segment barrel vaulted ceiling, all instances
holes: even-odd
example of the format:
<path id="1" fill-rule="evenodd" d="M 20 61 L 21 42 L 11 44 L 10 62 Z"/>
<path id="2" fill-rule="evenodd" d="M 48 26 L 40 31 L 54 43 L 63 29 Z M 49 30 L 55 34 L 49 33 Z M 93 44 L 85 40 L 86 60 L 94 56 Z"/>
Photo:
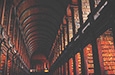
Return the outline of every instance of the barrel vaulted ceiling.
<path id="1" fill-rule="evenodd" d="M 31 55 L 38 54 L 42 54 L 46 56 L 47 58 L 50 51 L 55 38 L 59 28 L 59 26 L 61 23 L 63 19 L 63 17 L 66 12 L 66 10 L 69 0 L 14 0 L 14 4 L 16 8 L 16 13 L 19 20 L 20 25 L 22 29 L 23 34 L 26 45 L 27 44 L 29 51 L 33 54 Z"/>

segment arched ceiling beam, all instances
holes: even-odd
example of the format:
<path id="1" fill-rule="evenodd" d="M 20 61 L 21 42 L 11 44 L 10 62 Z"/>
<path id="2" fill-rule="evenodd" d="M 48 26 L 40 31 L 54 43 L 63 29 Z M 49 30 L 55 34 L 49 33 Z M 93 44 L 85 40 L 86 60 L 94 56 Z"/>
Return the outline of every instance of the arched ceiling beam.
<path id="1" fill-rule="evenodd" d="M 39 22 L 37 21 L 42 22 L 44 22 L 48 24 L 49 24 L 50 27 L 54 26 L 52 27 L 56 29 L 57 29 L 57 25 L 56 24 L 52 22 L 47 20 L 38 19 L 34 19 L 30 21 L 23 25 L 22 28 L 24 29 L 30 26 L 29 25 L 29 24 Z"/>
<path id="2" fill-rule="evenodd" d="M 33 21 L 32 21 L 27 24 L 23 29 L 25 32 L 24 33 L 29 29 L 34 26 L 39 27 L 43 26 L 41 27 L 45 26 L 43 27 L 48 29 L 49 27 L 50 29 L 50 30 L 54 31 L 55 34 L 57 30 L 58 30 L 55 25 L 54 25 L 51 23 L 47 21 L 44 21 L 42 20 L 38 22 L 37 20 Z"/>
<path id="3" fill-rule="evenodd" d="M 45 40 L 46 38 L 48 42 L 49 41 L 52 42 L 52 40 L 48 38 L 41 35 L 42 36 L 34 36 L 34 34 L 32 38 L 31 36 L 31 38 L 26 40 L 26 43 L 28 43 L 32 41 L 33 40 L 37 39 L 41 39 L 41 38 Z"/>
<path id="4" fill-rule="evenodd" d="M 49 8 L 46 6 L 47 7 L 43 6 L 35 5 L 33 6 L 31 6 L 27 8 L 24 10 L 22 11 L 24 12 L 20 12 L 22 13 L 17 15 L 19 15 L 19 19 L 22 19 L 24 15 L 25 16 L 29 14 L 35 13 L 39 13 L 46 12 L 47 13 L 48 12 L 50 14 L 55 15 L 55 17 L 60 18 L 60 13 L 59 15 L 58 11 L 53 10 L 55 9 Z"/>
<path id="5" fill-rule="evenodd" d="M 29 0 L 25 0 L 27 1 L 23 1 L 22 3 L 19 3 L 21 4 L 17 6 L 17 12 L 18 12 L 22 13 L 25 9 L 29 8 L 29 7 L 39 5 L 40 6 L 47 7 L 49 10 L 49 8 L 52 9 L 52 10 L 57 12 L 60 13 L 61 16 L 63 14 L 61 13 L 65 14 L 61 11 L 65 11 L 63 10 L 64 6 L 59 3 L 56 2 L 58 1 L 52 0 L 48 1 L 50 0 L 46 1 L 48 0 L 33 0 L 35 1 Z M 52 2 L 52 4 L 48 3 L 51 2 Z M 25 8 L 25 7 L 26 7 L 27 8 Z"/>
<path id="6" fill-rule="evenodd" d="M 35 14 L 31 14 L 24 18 L 20 20 L 20 23 L 21 25 L 26 21 L 33 16 L 41 15 L 42 16 L 38 18 L 40 19 L 43 20 L 41 19 L 48 20 L 49 16 L 52 20 L 53 19 L 57 21 L 55 21 L 58 25 L 61 21 L 62 20 L 57 20 L 58 19 L 57 18 L 49 14 L 43 13 L 37 13 Z M 50 18 L 49 20 L 51 21 Z"/>
<path id="7" fill-rule="evenodd" d="M 40 31 L 39 30 L 38 35 L 43 35 L 44 37 L 48 37 L 49 39 L 53 39 L 54 38 L 56 34 L 53 34 L 49 33 L 50 32 L 47 30 L 42 31 Z M 38 29 L 34 30 L 28 31 L 27 35 L 26 33 L 25 36 L 26 34 L 25 38 L 26 40 L 32 38 L 30 37 L 34 37 L 32 36 L 33 34 L 31 33 L 38 31 Z M 45 31 L 46 31 L 46 32 L 44 32 Z M 48 33 L 46 33 L 47 32 L 48 32 Z M 38 39 L 39 39 L 39 38 L 38 37 Z"/>
<path id="8" fill-rule="evenodd" d="M 46 38 L 46 40 L 41 38 L 42 39 L 34 39 L 26 43 L 29 45 L 30 45 L 34 42 L 35 42 L 39 44 L 42 42 L 47 42 L 45 43 L 51 44 L 52 41 L 48 41 Z"/>

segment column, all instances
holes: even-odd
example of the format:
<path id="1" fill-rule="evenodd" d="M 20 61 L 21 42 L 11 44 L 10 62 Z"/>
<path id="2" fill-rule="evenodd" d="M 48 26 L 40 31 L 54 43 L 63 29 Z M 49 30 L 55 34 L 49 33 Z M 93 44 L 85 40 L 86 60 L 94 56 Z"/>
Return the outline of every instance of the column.
<path id="1" fill-rule="evenodd" d="M 12 73 L 11 71 L 12 75 L 14 74 L 14 63 L 15 65 L 14 60 L 16 57 L 15 57 L 17 53 L 17 52 L 13 54 L 12 59 Z"/>
<path id="2" fill-rule="evenodd" d="M 85 61 L 84 55 L 84 51 L 82 50 L 80 51 L 81 61 L 81 69 L 82 75 L 87 75 L 86 69 L 87 71 L 86 65 L 84 59 Z"/>
<path id="3" fill-rule="evenodd" d="M 85 70 L 86 66 L 84 60 L 84 52 L 82 48 L 82 44 L 81 46 L 81 52 L 80 50 L 81 61 L 81 73 L 82 75 L 86 75 L 86 68 Z M 83 15 L 82 8 L 82 4 L 81 0 L 78 0 L 78 8 L 79 12 L 78 10 L 79 14 L 80 24 L 80 28 L 82 26 L 83 22 Z"/>
<path id="4" fill-rule="evenodd" d="M 94 69 L 94 75 L 101 75 L 101 70 L 99 58 L 99 53 L 98 55 L 99 51 L 98 53 L 97 43 L 96 39 L 95 39 L 94 39 L 92 43 L 92 51 L 93 55 Z M 92 13 L 95 7 L 95 3 L 94 0 L 89 0 L 90 5 L 90 9 Z M 91 25 L 92 24 L 94 20 L 93 17 L 93 16 L 92 14 L 90 18 L 89 16 L 90 20 Z M 94 33 L 91 34 L 93 39 L 94 38 L 95 38 L 95 37 Z M 92 31 L 93 33 L 93 30 Z"/>
<path id="5" fill-rule="evenodd" d="M 101 71 L 100 64 L 98 51 L 97 44 L 96 40 L 95 39 L 92 43 L 92 49 L 93 55 L 94 67 L 94 75 L 101 75 Z"/>
<path id="6" fill-rule="evenodd" d="M 4 71 L 4 75 L 7 75 L 7 72 L 8 68 L 7 70 L 8 66 L 8 62 L 9 54 L 9 50 L 11 50 L 11 48 L 8 48 L 6 55 L 5 65 L 4 69 L 5 67 Z"/>
<path id="7" fill-rule="evenodd" d="M 115 20 L 114 22 L 115 18 L 115 14 L 114 17 L 112 25 L 112 30 L 113 36 L 114 46 L 115 48 Z"/>
<path id="8" fill-rule="evenodd" d="M 76 66 L 75 55 L 73 57 L 73 67 L 74 75 L 76 75 Z"/>
<path id="9" fill-rule="evenodd" d="M 1 45 L 2 43 L 2 39 L 0 37 L 0 68 L 2 67 L 1 65 L 2 57 L 1 59 L 2 55 Z M 0 69 L 0 70 L 1 70 L 2 69 Z M 1 75 L 1 72 L 0 74 Z"/>
<path id="10" fill-rule="evenodd" d="M 72 18 L 72 24 L 73 36 L 75 33 L 75 26 L 74 15 L 74 8 L 71 6 L 70 6 Z"/>

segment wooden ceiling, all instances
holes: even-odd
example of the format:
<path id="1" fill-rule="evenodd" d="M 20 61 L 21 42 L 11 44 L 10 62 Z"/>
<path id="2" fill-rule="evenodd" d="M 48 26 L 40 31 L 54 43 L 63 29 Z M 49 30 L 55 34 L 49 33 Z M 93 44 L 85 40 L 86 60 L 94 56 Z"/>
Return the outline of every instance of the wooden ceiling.
<path id="1" fill-rule="evenodd" d="M 14 0 L 14 4 L 16 8 L 16 12 L 18 19 L 19 17 L 19 22 L 21 26 L 23 32 L 24 38 L 25 41 L 29 48 L 29 50 L 32 54 L 32 56 L 39 54 L 41 54 L 45 56 L 47 58 L 49 54 L 55 38 L 57 34 L 59 27 L 63 19 L 64 15 L 66 12 L 66 10 L 69 0 Z"/>

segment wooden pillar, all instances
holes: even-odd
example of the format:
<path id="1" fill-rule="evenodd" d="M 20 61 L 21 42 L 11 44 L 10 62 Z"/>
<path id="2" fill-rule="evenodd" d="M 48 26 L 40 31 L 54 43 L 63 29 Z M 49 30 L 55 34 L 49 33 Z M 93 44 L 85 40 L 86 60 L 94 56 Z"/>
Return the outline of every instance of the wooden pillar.
<path id="1" fill-rule="evenodd" d="M 80 22 L 80 27 L 83 23 L 83 18 L 82 13 L 83 15 L 82 10 L 82 5 L 81 0 L 78 0 L 78 9 Z"/>
<path id="2" fill-rule="evenodd" d="M 94 75 L 101 75 L 101 70 L 99 58 L 99 54 L 97 46 L 97 42 L 96 39 L 94 39 L 92 43 L 92 52 L 93 56 L 94 68 Z M 90 4 L 90 9 L 92 13 L 95 7 L 95 3 L 94 0 L 89 0 Z M 93 15 L 90 15 L 89 20 L 90 18 L 90 20 L 91 25 L 94 21 Z M 92 31 L 92 35 L 91 33 L 93 39 L 94 38 L 95 38 L 95 35 L 93 29 Z"/>
<path id="3" fill-rule="evenodd" d="M 11 50 L 11 48 L 8 48 L 6 55 L 5 65 L 4 70 L 4 75 L 7 75 L 8 65 L 9 54 L 9 50 Z"/>
<path id="4" fill-rule="evenodd" d="M 73 36 L 75 33 L 75 25 L 74 14 L 74 8 L 72 7 L 70 7 L 71 11 L 72 19 L 72 24 Z"/>
<path id="5" fill-rule="evenodd" d="M 81 71 L 82 75 L 86 75 L 86 66 L 84 60 L 84 52 L 81 44 L 80 57 L 81 55 Z M 83 24 L 83 17 L 82 8 L 82 4 L 81 0 L 78 0 L 78 9 L 80 22 L 80 28 Z"/>
<path id="6" fill-rule="evenodd" d="M 0 37 L 0 66 L 1 64 L 2 59 L 1 61 L 2 58 L 2 50 L 1 49 L 2 39 Z M 1 65 L 0 67 L 1 69 Z M 1 73 L 0 72 L 0 74 L 1 74 Z"/>
<path id="7" fill-rule="evenodd" d="M 66 75 L 66 62 L 63 66 L 64 71 L 64 75 Z"/>
<path id="8" fill-rule="evenodd" d="M 113 37 L 114 45 L 114 49 L 115 47 L 115 12 L 113 15 L 114 19 L 113 17 L 112 29 Z"/>
<path id="9" fill-rule="evenodd" d="M 0 0 L 0 23 L 1 25 L 2 15 L 3 10 L 4 2 L 3 0 Z"/>
<path id="10" fill-rule="evenodd" d="M 69 44 L 69 27 L 68 22 L 68 18 L 66 16 L 67 26 L 66 24 L 67 28 L 67 41 Z"/>
<path id="11" fill-rule="evenodd" d="M 80 52 L 81 60 L 81 71 L 82 75 L 87 75 L 87 71 L 86 73 L 87 70 L 84 57 L 84 53 L 83 48 Z"/>
<path id="12" fill-rule="evenodd" d="M 62 29 L 63 37 L 62 35 L 63 39 L 63 42 L 62 42 L 64 46 L 63 46 L 65 49 L 65 32 L 64 34 L 65 30 L 65 26 L 63 25 L 62 24 Z"/>
<path id="13" fill-rule="evenodd" d="M 13 54 L 12 59 L 12 73 L 11 71 L 12 75 L 14 74 L 15 65 L 14 60 L 16 57 L 17 52 Z"/>
<path id="14" fill-rule="evenodd" d="M 3 3 L 1 7 L 1 13 L 0 13 L 0 24 L 3 27 L 3 22 L 4 22 L 5 7 L 6 8 L 6 0 L 2 0 Z M 3 75 L 7 75 L 7 63 L 8 63 L 8 56 L 7 55 L 9 51 L 9 47 L 6 53 L 6 60 L 5 60 L 5 66 L 4 67 Z M 2 50 L 1 50 L 1 43 L 4 42 L 3 40 L 5 40 L 5 39 L 1 38 L 1 41 L 0 41 L 0 57 L 1 57 L 1 52 Z M 2 32 L 0 32 L 0 35 L 2 36 L 1 34 Z M 2 31 L 2 30 L 1 30 Z M 2 39 L 3 39 L 3 40 Z M 0 62 L 1 62 L 1 61 Z"/>
<path id="15" fill-rule="evenodd" d="M 99 54 L 97 46 L 97 41 L 95 39 L 92 43 L 92 51 L 93 55 L 94 67 L 94 75 L 101 75 L 101 70 L 99 58 L 99 56 L 98 52 Z"/>
<path id="16" fill-rule="evenodd" d="M 93 11 L 95 7 L 95 3 L 94 0 L 89 0 L 90 6 L 91 13 Z"/>
<path id="17" fill-rule="evenodd" d="M 18 75 L 19 71 L 19 67 L 20 61 L 19 63 L 19 58 L 17 58 L 16 61 L 16 75 Z"/>
<path id="18" fill-rule="evenodd" d="M 74 4 L 72 8 L 72 4 L 70 8 L 71 9 L 72 21 L 72 25 L 73 35 L 75 35 L 75 26 L 74 13 Z M 74 75 L 76 75 L 76 66 L 75 55 L 71 58 L 73 58 L 73 67 Z"/>
<path id="19" fill-rule="evenodd" d="M 69 61 L 67 62 L 68 68 L 68 75 L 70 75 L 69 66 Z"/>
<path id="20" fill-rule="evenodd" d="M 3 27 L 4 17 L 6 4 L 6 0 L 3 0 L 3 4 L 2 11 L 1 22 L 0 22 Z"/>
<path id="21" fill-rule="evenodd" d="M 75 62 L 76 58 L 75 60 L 75 54 L 73 57 L 73 67 L 74 75 L 76 75 L 76 60 Z"/>
<path id="22" fill-rule="evenodd" d="M 7 33 L 10 37 L 10 32 L 11 22 L 12 12 L 13 6 L 11 5 L 12 6 L 8 8 L 10 8 L 9 13 L 8 24 L 7 29 Z"/>
<path id="23" fill-rule="evenodd" d="M 13 75 L 14 71 L 14 55 L 13 53 L 12 60 L 12 68 L 11 66 L 12 69 L 11 74 Z"/>
<path id="24" fill-rule="evenodd" d="M 0 24 L 0 65 L 1 63 L 1 56 L 2 52 L 1 45 L 4 40 L 2 37 L 2 30 L 3 30 Z"/>

